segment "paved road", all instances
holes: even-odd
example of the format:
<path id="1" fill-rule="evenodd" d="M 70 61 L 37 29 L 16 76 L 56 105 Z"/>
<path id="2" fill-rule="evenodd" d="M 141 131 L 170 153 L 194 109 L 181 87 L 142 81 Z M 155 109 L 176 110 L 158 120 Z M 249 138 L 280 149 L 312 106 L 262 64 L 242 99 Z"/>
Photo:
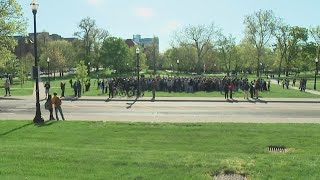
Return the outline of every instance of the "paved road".
<path id="1" fill-rule="evenodd" d="M 163 101 L 152 102 L 148 101 L 138 101 L 134 102 L 134 99 L 130 100 L 108 101 L 107 102 L 102 99 L 98 101 L 83 100 L 81 101 L 63 101 L 63 108 L 66 120 L 113 121 L 140 122 L 232 122 L 277 123 L 320 123 L 320 106 L 319 102 L 310 100 L 308 103 L 303 102 L 297 103 L 279 102 L 275 103 L 271 101 L 243 102 L 239 101 L 235 102 L 216 101 L 195 101 L 197 102 L 179 100 L 175 101 L 170 101 L 167 99 Z M 35 104 L 33 99 L 15 100 L 10 100 L 2 99 L 0 106 L 0 120 L 8 119 L 23 120 L 29 120 L 33 119 L 35 112 Z M 46 120 L 48 117 L 48 113 L 44 108 L 44 100 L 41 103 L 42 115 Z"/>

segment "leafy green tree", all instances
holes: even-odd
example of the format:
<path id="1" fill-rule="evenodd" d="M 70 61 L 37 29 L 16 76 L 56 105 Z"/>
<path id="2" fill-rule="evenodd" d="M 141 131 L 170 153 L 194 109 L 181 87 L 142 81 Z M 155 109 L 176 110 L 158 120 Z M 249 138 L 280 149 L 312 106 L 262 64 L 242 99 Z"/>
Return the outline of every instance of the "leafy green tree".
<path id="1" fill-rule="evenodd" d="M 70 42 L 63 40 L 60 40 L 56 41 L 51 41 L 47 43 L 45 52 L 41 54 L 40 59 L 41 64 L 46 70 L 47 64 L 47 58 L 50 58 L 50 70 L 62 72 L 64 71 L 64 69 L 72 67 L 74 63 L 75 55 L 74 49 L 71 42 Z"/>
<path id="2" fill-rule="evenodd" d="M 174 33 L 174 42 L 173 42 L 177 47 L 182 46 L 186 48 L 192 49 L 195 48 L 197 53 L 196 63 L 196 69 L 199 74 L 203 68 L 203 64 L 204 64 L 203 60 L 204 56 L 208 53 L 209 50 L 213 48 L 214 41 L 216 34 L 217 36 L 219 31 L 218 29 L 214 24 L 208 25 L 210 26 L 202 25 L 194 26 L 190 25 Z"/>
<path id="3" fill-rule="evenodd" d="M 103 67 L 109 67 L 112 69 L 117 71 L 117 73 L 122 73 L 127 71 L 130 70 L 136 69 L 136 47 L 130 48 L 129 48 L 123 40 L 124 39 L 113 37 L 108 37 L 103 43 L 101 50 L 100 62 L 105 66 Z M 141 69 L 143 69 L 147 68 L 145 64 L 146 58 L 142 48 L 140 46 L 140 53 L 139 58 Z"/>
<path id="4" fill-rule="evenodd" d="M 261 58 L 263 55 L 263 50 L 267 45 L 267 44 L 272 37 L 275 26 L 275 18 L 274 13 L 270 10 L 261 10 L 259 11 L 254 13 L 254 14 L 246 16 L 244 21 L 245 27 L 246 25 L 245 31 L 245 35 L 248 40 L 255 46 L 256 50 L 256 58 L 257 60 L 256 65 L 257 73 L 256 71 L 257 77 L 259 77 L 260 69 Z"/>
<path id="5" fill-rule="evenodd" d="M 0 0 L 0 68 L 4 68 L 5 61 L 10 61 L 16 57 L 11 53 L 13 52 L 17 42 L 12 38 L 13 35 L 20 34 L 24 34 L 26 27 L 26 21 L 23 17 L 22 9 L 20 5 L 18 4 L 16 0 Z"/>
<path id="6" fill-rule="evenodd" d="M 100 53 L 100 49 L 103 42 L 109 35 L 108 31 L 102 29 L 97 27 L 96 23 L 97 22 L 89 17 L 86 18 L 81 20 L 78 26 L 79 30 L 79 31 L 74 33 L 74 35 L 80 38 L 82 42 L 81 48 L 84 52 L 85 61 L 86 65 L 89 61 L 94 67 L 94 65 L 98 67 L 100 63 L 99 61 Z"/>
<path id="7" fill-rule="evenodd" d="M 310 32 L 311 36 L 312 37 L 314 41 L 317 46 L 316 52 L 318 60 L 320 60 L 320 25 L 319 25 L 316 27 L 310 28 Z"/>
<path id="8" fill-rule="evenodd" d="M 224 65 L 227 72 L 227 75 L 229 75 L 231 68 L 232 64 L 236 65 L 237 64 L 232 61 L 236 61 L 236 47 L 235 38 L 230 35 L 227 37 L 222 34 L 221 34 L 217 43 L 219 50 L 220 53 L 219 54 L 221 60 L 220 62 Z"/>
<path id="9" fill-rule="evenodd" d="M 302 50 L 302 48 L 301 48 L 306 42 L 308 38 L 308 31 L 306 28 L 300 27 L 294 26 L 296 27 L 285 26 L 281 26 L 278 33 L 276 33 L 277 43 L 277 47 L 279 51 L 281 60 L 280 65 L 283 58 L 284 59 L 286 76 L 290 75 L 289 74 L 289 70 L 293 67 L 293 63 L 296 59 L 298 55 Z M 279 72 L 281 68 L 281 64 L 279 67 Z"/>
<path id="10" fill-rule="evenodd" d="M 85 65 L 84 61 L 81 60 L 79 64 L 77 64 L 76 69 L 76 78 L 81 82 L 83 90 L 83 94 L 85 91 L 84 92 L 85 87 L 85 79 L 86 79 L 88 75 L 86 63 Z"/>
<path id="11" fill-rule="evenodd" d="M 159 42 L 159 38 L 157 37 L 153 37 L 152 42 L 150 45 L 145 45 L 144 48 L 144 52 L 146 55 L 147 60 L 146 63 L 147 66 L 152 67 L 154 75 L 156 73 L 158 58 L 159 60 L 159 48 L 158 44 Z"/>

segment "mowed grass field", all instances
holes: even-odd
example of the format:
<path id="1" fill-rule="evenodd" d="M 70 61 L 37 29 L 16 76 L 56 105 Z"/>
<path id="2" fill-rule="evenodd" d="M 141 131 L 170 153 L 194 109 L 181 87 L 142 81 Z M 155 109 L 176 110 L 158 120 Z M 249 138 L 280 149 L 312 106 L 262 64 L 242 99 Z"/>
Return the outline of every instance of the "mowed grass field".
<path id="1" fill-rule="evenodd" d="M 198 124 L 169 124 L 82 122 L 51 122 L 38 126 L 28 121 L 0 121 L 0 138 L 1 142 L 0 155 L 0 179 L 112 179 L 212 179 L 211 174 L 220 171 L 229 171 L 242 173 L 251 179 L 320 179 L 320 140 L 320 124 L 248 124 L 226 123 Z M 282 145 L 288 148 L 287 153 L 271 153 L 266 150 L 269 145 Z"/>

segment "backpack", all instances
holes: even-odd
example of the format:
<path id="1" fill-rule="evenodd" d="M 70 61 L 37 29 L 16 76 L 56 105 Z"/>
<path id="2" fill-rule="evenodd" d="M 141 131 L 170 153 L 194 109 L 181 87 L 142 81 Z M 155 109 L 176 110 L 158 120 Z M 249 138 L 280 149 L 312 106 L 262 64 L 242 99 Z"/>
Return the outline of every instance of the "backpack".
<path id="1" fill-rule="evenodd" d="M 44 105 L 45 109 L 48 110 L 49 110 L 50 107 L 49 102 L 50 101 L 46 101 L 46 103 Z"/>

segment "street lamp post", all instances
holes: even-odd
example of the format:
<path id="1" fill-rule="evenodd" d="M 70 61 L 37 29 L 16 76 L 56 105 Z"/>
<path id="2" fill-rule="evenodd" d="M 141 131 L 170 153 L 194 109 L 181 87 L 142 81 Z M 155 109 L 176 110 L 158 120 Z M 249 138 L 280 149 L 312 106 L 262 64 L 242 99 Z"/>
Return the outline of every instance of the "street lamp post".
<path id="1" fill-rule="evenodd" d="M 50 62 L 50 58 L 48 56 L 47 61 L 47 66 L 48 64 L 47 68 L 48 66 L 48 72 L 47 70 L 48 76 L 48 82 L 50 86 L 50 70 L 49 66 Z"/>
<path id="2" fill-rule="evenodd" d="M 318 72 L 318 61 L 319 61 L 317 57 L 315 60 L 316 65 L 315 72 L 314 85 L 314 90 L 316 90 L 316 80 Z"/>
<path id="3" fill-rule="evenodd" d="M 90 64 L 92 63 L 88 62 L 88 75 L 90 75 Z"/>
<path id="4" fill-rule="evenodd" d="M 137 68 L 137 82 L 138 80 L 137 89 L 137 97 L 141 96 L 140 95 L 140 79 L 139 74 L 140 70 L 139 55 L 140 51 L 139 47 L 136 48 L 137 64 L 136 62 Z"/>
<path id="5" fill-rule="evenodd" d="M 179 72 L 179 63 L 180 63 L 179 59 L 175 62 L 177 62 L 177 69 L 178 77 L 180 73 Z"/>
<path id="6" fill-rule="evenodd" d="M 36 72 L 35 76 L 36 82 L 36 114 L 33 120 L 34 123 L 40 123 L 44 122 L 44 121 L 41 115 L 40 105 L 39 98 L 39 87 L 38 66 L 38 62 L 37 57 L 38 59 L 37 48 L 37 42 L 36 19 L 37 10 L 39 5 L 36 0 L 32 0 L 31 4 L 30 4 L 34 18 L 34 52 L 35 62 L 34 62 L 36 70 L 35 72 Z"/>
<path id="7" fill-rule="evenodd" d="M 263 68 L 262 70 L 263 64 L 264 63 L 260 63 L 259 72 L 260 70 L 259 75 L 260 78 L 262 76 Z"/>

